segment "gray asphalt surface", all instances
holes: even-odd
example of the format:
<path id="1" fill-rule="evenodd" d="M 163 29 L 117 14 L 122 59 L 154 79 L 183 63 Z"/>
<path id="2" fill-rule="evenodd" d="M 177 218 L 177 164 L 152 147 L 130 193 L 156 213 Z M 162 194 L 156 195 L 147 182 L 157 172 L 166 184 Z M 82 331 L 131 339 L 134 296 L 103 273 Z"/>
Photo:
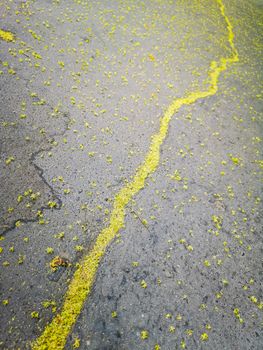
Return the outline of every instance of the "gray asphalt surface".
<path id="1" fill-rule="evenodd" d="M 1 181 L 0 198 L 1 322 L 0 349 L 30 349 L 33 340 L 39 337 L 47 325 L 61 308 L 68 285 L 78 263 L 92 247 L 101 230 L 108 225 L 115 196 L 144 161 L 153 135 L 158 130 L 160 118 L 174 99 L 184 96 L 189 92 L 206 90 L 209 85 L 208 75 L 210 62 L 231 55 L 226 24 L 220 13 L 217 1 L 43 1 L 0 1 L 1 29 L 15 34 L 15 42 L 0 41 L 0 89 Z M 259 350 L 263 348 L 262 233 L 262 26 L 263 1 L 231 1 L 225 2 L 226 13 L 232 24 L 240 60 L 221 74 L 216 95 L 199 100 L 189 106 L 184 106 L 173 116 L 166 139 L 162 147 L 159 167 L 147 180 L 145 186 L 127 206 L 125 224 L 109 247 L 100 265 L 90 294 L 77 321 L 68 336 L 66 349 L 116 350 L 159 349 Z M 50 263 L 57 255 L 68 264 L 52 270 Z"/>

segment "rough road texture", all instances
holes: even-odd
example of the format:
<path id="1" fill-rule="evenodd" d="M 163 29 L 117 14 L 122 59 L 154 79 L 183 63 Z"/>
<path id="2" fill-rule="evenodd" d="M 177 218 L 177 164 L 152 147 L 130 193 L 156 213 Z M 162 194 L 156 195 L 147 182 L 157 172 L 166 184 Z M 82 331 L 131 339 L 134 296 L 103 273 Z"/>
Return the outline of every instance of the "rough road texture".
<path id="1" fill-rule="evenodd" d="M 14 1 L 0 1 L 1 31 L 14 33 L 14 41 L 5 41 L 0 32 L 1 169 L 0 244 L 1 276 L 1 326 L 0 349 L 30 349 L 62 307 L 69 283 L 74 279 L 74 272 L 93 248 L 96 239 L 109 223 L 115 196 L 132 180 L 137 168 L 144 163 L 153 135 L 158 132 L 161 118 L 172 102 L 190 93 L 208 90 L 210 63 L 232 55 L 227 24 L 220 10 L 220 1 L 43 1 Z M 226 13 L 233 27 L 234 41 L 240 61 L 228 66 L 220 75 L 216 94 L 181 107 L 170 121 L 167 137 L 162 145 L 158 167 L 126 207 L 125 225 L 117 234 L 103 256 L 88 296 L 76 321 L 67 334 L 66 349 L 117 350 L 199 349 L 232 350 L 263 349 L 262 238 L 262 23 L 263 5 L 261 1 L 231 1 L 224 2 Z M 68 264 L 51 270 L 50 262 L 58 255 Z M 45 340 L 37 349 L 59 349 Z"/>

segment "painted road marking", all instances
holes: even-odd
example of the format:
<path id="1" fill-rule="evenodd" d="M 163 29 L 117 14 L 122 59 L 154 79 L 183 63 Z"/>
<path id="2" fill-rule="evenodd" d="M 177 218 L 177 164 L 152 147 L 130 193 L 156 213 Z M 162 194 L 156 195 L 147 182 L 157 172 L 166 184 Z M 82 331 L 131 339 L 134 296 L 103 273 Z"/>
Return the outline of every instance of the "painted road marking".
<path id="1" fill-rule="evenodd" d="M 58 350 L 63 349 L 66 343 L 69 334 L 78 317 L 89 294 L 92 288 L 94 279 L 101 261 L 109 244 L 124 225 L 125 217 L 125 208 L 132 198 L 144 187 L 147 177 L 155 171 L 159 163 L 160 157 L 160 149 L 167 135 L 170 122 L 174 114 L 184 105 L 190 105 L 200 99 L 214 95 L 218 90 L 218 80 L 221 73 L 226 70 L 228 65 L 239 61 L 238 53 L 234 44 L 234 37 L 233 28 L 230 21 L 225 13 L 225 8 L 222 0 L 216 0 L 219 6 L 221 14 L 226 23 L 228 32 L 228 42 L 232 51 L 232 56 L 227 58 L 222 58 L 217 62 L 212 60 L 208 74 L 210 81 L 210 87 L 205 91 L 198 91 L 190 93 L 185 97 L 179 98 L 173 101 L 171 105 L 168 107 L 160 121 L 160 127 L 158 132 L 153 135 L 149 150 L 144 161 L 137 170 L 132 180 L 121 189 L 115 197 L 109 225 L 101 231 L 97 238 L 96 242 L 90 252 L 83 258 L 70 283 L 66 293 L 64 302 L 61 310 L 46 327 L 42 334 L 32 345 L 32 350 L 45 350 L 43 349 Z"/>

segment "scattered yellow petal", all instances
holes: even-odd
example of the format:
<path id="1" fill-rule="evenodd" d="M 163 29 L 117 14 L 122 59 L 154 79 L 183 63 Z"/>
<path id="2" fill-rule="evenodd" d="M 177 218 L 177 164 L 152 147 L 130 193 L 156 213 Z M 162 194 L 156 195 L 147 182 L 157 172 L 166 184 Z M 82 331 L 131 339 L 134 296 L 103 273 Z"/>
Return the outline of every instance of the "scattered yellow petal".
<path id="1" fill-rule="evenodd" d="M 201 340 L 203 341 L 207 341 L 209 337 L 207 333 L 202 333 L 200 337 Z"/>
<path id="2" fill-rule="evenodd" d="M 149 335 L 148 331 L 144 330 L 142 331 L 141 332 L 141 339 L 145 340 L 148 339 Z"/>
<path id="3" fill-rule="evenodd" d="M 141 283 L 140 283 L 142 288 L 147 288 L 147 284 L 145 280 L 142 280 Z"/>

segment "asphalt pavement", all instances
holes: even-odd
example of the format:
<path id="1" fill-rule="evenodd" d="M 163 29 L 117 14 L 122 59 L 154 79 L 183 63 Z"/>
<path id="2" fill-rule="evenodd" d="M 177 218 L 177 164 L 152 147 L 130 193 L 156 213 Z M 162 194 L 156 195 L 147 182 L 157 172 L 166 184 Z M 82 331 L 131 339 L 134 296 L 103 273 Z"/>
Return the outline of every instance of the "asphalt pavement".
<path id="1" fill-rule="evenodd" d="M 0 158 L 0 320 L 0 349 L 57 350 L 61 349 L 116 350 L 259 350 L 263 349 L 262 229 L 263 225 L 262 202 L 262 129 L 262 45 L 263 1 L 177 0 L 108 0 L 102 1 L 67 0 L 10 1 L 2 0 L 0 4 L 0 135 L 1 139 Z"/>

